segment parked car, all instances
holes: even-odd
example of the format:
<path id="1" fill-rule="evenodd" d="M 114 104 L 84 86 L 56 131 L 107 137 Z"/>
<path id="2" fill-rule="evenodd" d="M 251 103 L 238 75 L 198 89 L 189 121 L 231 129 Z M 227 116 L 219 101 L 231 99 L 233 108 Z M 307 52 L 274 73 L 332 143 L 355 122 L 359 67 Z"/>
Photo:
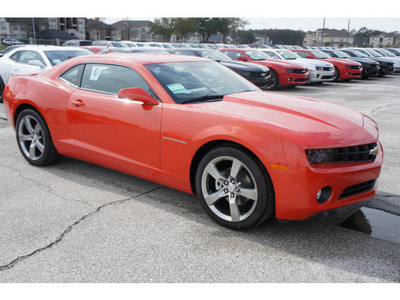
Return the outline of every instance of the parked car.
<path id="1" fill-rule="evenodd" d="M 62 46 L 70 46 L 74 47 L 85 46 L 91 46 L 93 43 L 93 41 L 89 40 L 83 40 L 73 39 L 75 40 L 70 40 L 63 43 Z"/>
<path id="2" fill-rule="evenodd" d="M 124 47 L 129 48 L 129 46 L 124 43 L 112 41 L 94 41 L 93 44 L 93 46 L 100 46 L 117 47 Z"/>
<path id="3" fill-rule="evenodd" d="M 24 43 L 18 40 L 19 39 L 11 38 L 5 38 L 2 40 L 2 44 L 7 46 L 16 45 L 22 44 Z"/>
<path id="4" fill-rule="evenodd" d="M 78 48 L 69 48 L 53 46 L 48 46 L 26 45 L 26 46 L 13 49 L 3 56 L 0 60 L 0 101 L 2 101 L 3 92 L 5 84 L 11 75 L 20 74 L 27 74 L 40 73 L 51 68 L 57 64 L 72 57 L 91 54 L 89 51 Z"/>
<path id="5" fill-rule="evenodd" d="M 17 48 L 26 46 L 26 44 L 17 44 L 19 45 L 15 45 L 9 46 L 1 52 L 0 50 L 0 57 L 4 56 L 5 54 L 14 49 Z"/>
<path id="6" fill-rule="evenodd" d="M 103 50 L 108 48 L 108 46 L 81 46 L 80 48 L 88 50 L 95 54 L 98 53 Z M 124 47 L 122 48 L 120 49 L 127 49 Z"/>
<path id="7" fill-rule="evenodd" d="M 158 47 L 166 49 L 170 49 L 177 48 L 172 45 L 173 44 L 167 43 L 148 43 L 148 46 L 151 47 Z"/>
<path id="8" fill-rule="evenodd" d="M 258 225 L 274 215 L 277 219 L 302 220 L 323 211 L 352 204 L 375 196 L 383 157 L 377 125 L 372 119 L 356 111 L 330 102 L 303 97 L 264 92 L 234 72 L 214 61 L 191 56 L 151 54 L 135 55 L 95 55 L 70 59 L 41 74 L 34 76 L 11 76 L 5 89 L 5 112 L 10 125 L 15 129 L 17 144 L 23 157 L 32 165 L 41 166 L 53 163 L 65 155 L 121 171 L 199 196 L 201 204 L 209 216 L 221 225 L 234 229 L 243 229 Z"/>
<path id="9" fill-rule="evenodd" d="M 309 83 L 320 83 L 334 80 L 334 76 L 335 72 L 334 66 L 330 63 L 322 61 L 309 60 L 302 58 L 295 53 L 289 50 L 283 49 L 261 49 L 259 50 L 268 55 L 274 59 L 281 60 L 291 61 L 301 65 L 305 68 L 307 68 L 309 72 Z"/>
<path id="10" fill-rule="evenodd" d="M 174 54 L 196 56 L 211 59 L 218 62 L 234 71 L 248 80 L 257 86 L 262 89 L 269 89 L 270 85 L 270 81 L 271 75 L 270 71 L 267 67 L 257 64 L 245 62 L 241 62 L 235 61 L 230 58 L 219 51 L 212 49 L 196 49 L 183 48 L 179 49 L 171 49 L 167 52 Z"/>
<path id="11" fill-rule="evenodd" d="M 391 52 L 385 49 L 380 48 L 378 49 L 373 49 L 376 53 L 380 54 L 382 58 L 383 57 L 388 58 L 393 60 L 394 64 L 394 68 L 393 72 L 396 73 L 400 73 L 400 57 L 399 57 L 395 55 Z"/>
<path id="12" fill-rule="evenodd" d="M 362 49 L 358 48 L 345 48 L 340 50 L 348 54 L 353 57 L 358 57 L 367 58 L 376 61 L 380 63 L 380 67 L 379 76 L 382 77 L 385 75 L 389 74 L 393 74 L 394 68 L 394 63 L 393 61 L 386 58 L 379 57 L 375 57 L 369 54 L 367 53 L 369 52 L 359 51 Z"/>
<path id="13" fill-rule="evenodd" d="M 250 62 L 260 64 L 269 68 L 271 72 L 271 78 L 270 89 L 276 89 L 279 87 L 294 87 L 298 85 L 303 85 L 309 82 L 309 73 L 307 69 L 300 65 L 292 62 L 280 61 L 275 60 L 270 57 L 266 54 L 257 49 L 226 49 L 218 49 L 223 53 L 231 58 L 231 59 L 246 62 Z"/>
<path id="14" fill-rule="evenodd" d="M 380 66 L 378 62 L 371 60 L 367 58 L 356 57 L 352 57 L 348 54 L 342 51 L 338 50 L 320 50 L 323 52 L 334 58 L 341 58 L 356 61 L 362 64 L 362 78 L 375 77 L 379 76 Z"/>
<path id="15" fill-rule="evenodd" d="M 294 49 L 290 50 L 297 54 L 301 57 L 308 59 L 316 59 L 326 61 L 334 65 L 335 67 L 335 74 L 334 81 L 357 79 L 361 78 L 362 74 L 362 67 L 361 63 L 345 59 L 332 58 L 325 53 L 320 50 L 298 49 Z"/>

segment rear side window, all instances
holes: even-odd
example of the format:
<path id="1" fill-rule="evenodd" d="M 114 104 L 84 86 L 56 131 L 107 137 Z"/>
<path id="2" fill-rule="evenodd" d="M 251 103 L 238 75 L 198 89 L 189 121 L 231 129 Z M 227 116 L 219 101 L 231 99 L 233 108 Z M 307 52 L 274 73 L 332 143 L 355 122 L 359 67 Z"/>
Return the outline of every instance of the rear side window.
<path id="1" fill-rule="evenodd" d="M 63 73 L 60 77 L 63 80 L 79 88 L 83 70 L 84 69 L 84 65 L 78 65 L 74 67 Z"/>
<path id="2" fill-rule="evenodd" d="M 19 63 L 27 64 L 32 61 L 36 60 L 40 61 L 43 65 L 47 65 L 46 64 L 42 57 L 38 52 L 34 51 L 22 50 L 23 51 L 18 51 L 11 56 L 9 57 L 13 60 Z"/>
<path id="3" fill-rule="evenodd" d="M 133 87 L 140 87 L 156 99 L 158 99 L 145 80 L 135 71 L 127 67 L 108 64 L 87 64 L 82 78 L 81 88 L 93 91 L 111 94 L 117 94 L 121 89 Z"/>

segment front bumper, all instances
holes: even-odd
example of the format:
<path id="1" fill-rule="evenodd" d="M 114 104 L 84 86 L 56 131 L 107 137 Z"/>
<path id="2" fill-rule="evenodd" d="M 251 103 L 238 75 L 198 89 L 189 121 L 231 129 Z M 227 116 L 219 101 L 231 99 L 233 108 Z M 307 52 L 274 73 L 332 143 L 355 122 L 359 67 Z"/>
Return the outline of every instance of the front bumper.
<path id="1" fill-rule="evenodd" d="M 333 81 L 334 77 L 334 69 L 330 71 L 309 71 L 310 77 L 309 81 L 313 83 L 314 82 L 320 82 Z"/>
<path id="2" fill-rule="evenodd" d="M 309 81 L 309 72 L 308 72 L 305 74 L 288 73 L 278 74 L 279 78 L 279 86 L 283 87 L 287 86 L 291 86 L 302 85 L 307 84 Z"/>
<path id="3" fill-rule="evenodd" d="M 344 69 L 340 69 L 340 80 L 357 79 L 361 78 L 362 76 L 362 68 L 358 69 L 354 69 L 342 68 Z"/>

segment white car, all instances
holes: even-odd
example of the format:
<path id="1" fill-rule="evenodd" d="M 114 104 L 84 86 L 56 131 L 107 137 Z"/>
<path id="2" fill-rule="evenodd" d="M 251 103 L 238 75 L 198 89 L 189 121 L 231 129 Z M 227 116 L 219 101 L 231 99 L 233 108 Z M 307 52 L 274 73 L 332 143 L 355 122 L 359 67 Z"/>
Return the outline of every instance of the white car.
<path id="1" fill-rule="evenodd" d="M 24 44 L 22 42 L 14 38 L 5 38 L 2 40 L 2 44 L 5 45 L 9 46 L 14 45 Z"/>
<path id="2" fill-rule="evenodd" d="M 284 60 L 295 61 L 297 63 L 302 65 L 309 70 L 309 81 L 312 83 L 320 83 L 328 81 L 334 81 L 335 69 L 332 63 L 326 62 L 306 59 L 299 56 L 295 53 L 289 50 L 283 49 L 258 49 L 275 59 L 280 60 Z"/>
<path id="3" fill-rule="evenodd" d="M 11 75 L 24 74 L 37 74 L 51 68 L 61 62 L 73 57 L 92 54 L 91 52 L 85 49 L 69 47 L 48 46 L 28 45 L 27 46 L 16 48 L 6 53 L 4 56 L 0 58 L 0 102 L 2 102 L 2 97 L 5 84 Z"/>

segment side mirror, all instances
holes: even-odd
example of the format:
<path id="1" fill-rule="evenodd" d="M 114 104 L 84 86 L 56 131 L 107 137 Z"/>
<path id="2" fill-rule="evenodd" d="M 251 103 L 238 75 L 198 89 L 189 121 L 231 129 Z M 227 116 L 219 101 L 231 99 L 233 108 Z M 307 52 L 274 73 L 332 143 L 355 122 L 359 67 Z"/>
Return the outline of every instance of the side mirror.
<path id="1" fill-rule="evenodd" d="M 145 91 L 141 88 L 137 87 L 133 88 L 131 88 L 121 89 L 118 94 L 118 98 L 123 99 L 128 99 L 134 101 L 142 102 L 143 104 L 152 105 L 158 105 L 159 103 Z"/>
<path id="2" fill-rule="evenodd" d="M 46 67 L 41 61 L 37 60 L 32 60 L 28 61 L 28 64 L 33 66 L 37 66 L 41 68 L 45 68 Z"/>
<path id="3" fill-rule="evenodd" d="M 239 61 L 241 61 L 246 62 L 247 60 L 248 59 L 242 56 L 240 56 L 236 59 Z"/>

